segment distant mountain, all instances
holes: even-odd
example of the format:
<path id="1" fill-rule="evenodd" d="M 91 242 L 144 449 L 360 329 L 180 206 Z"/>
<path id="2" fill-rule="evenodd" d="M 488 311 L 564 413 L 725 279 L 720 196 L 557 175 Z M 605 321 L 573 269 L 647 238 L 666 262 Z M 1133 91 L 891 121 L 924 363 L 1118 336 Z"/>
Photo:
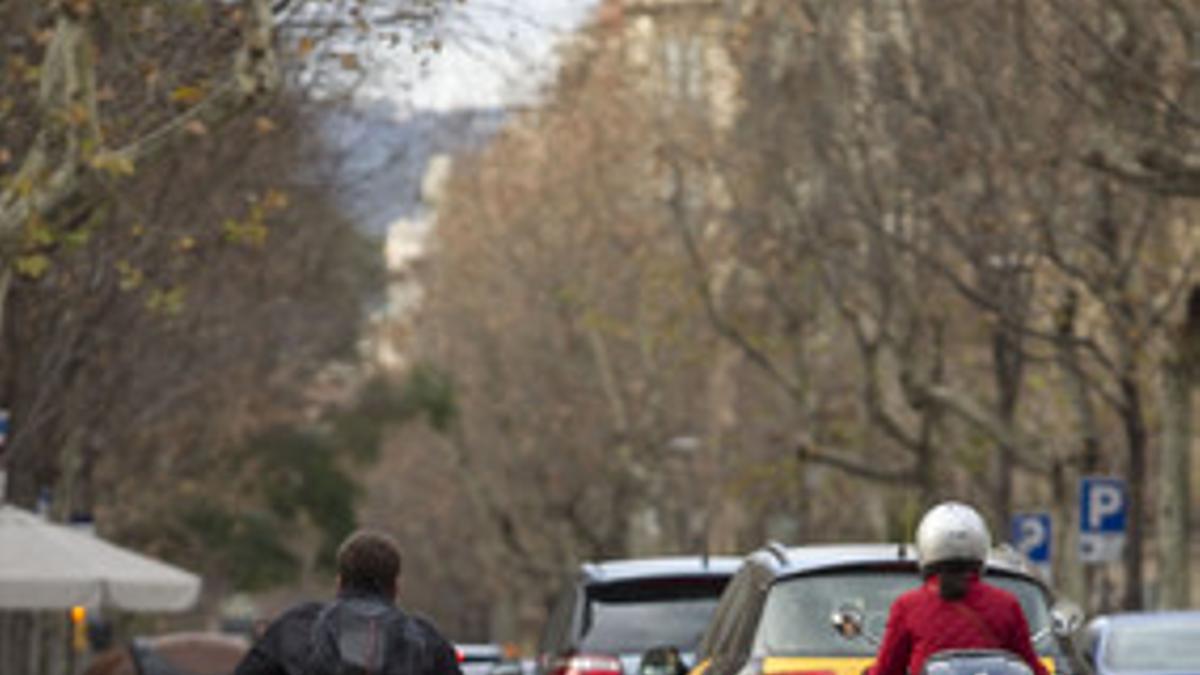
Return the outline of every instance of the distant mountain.
<path id="1" fill-rule="evenodd" d="M 340 195 L 343 206 L 358 222 L 365 233 L 382 237 L 390 225 L 402 219 L 416 221 L 424 215 L 425 206 L 421 199 L 421 183 L 431 159 L 439 155 L 467 152 L 483 146 L 505 121 L 507 113 L 501 109 L 465 109 L 449 111 L 415 111 L 405 114 L 388 102 L 380 102 L 348 112 L 340 112 L 327 118 L 323 128 L 326 141 L 340 158 L 339 180 L 343 185 Z"/>

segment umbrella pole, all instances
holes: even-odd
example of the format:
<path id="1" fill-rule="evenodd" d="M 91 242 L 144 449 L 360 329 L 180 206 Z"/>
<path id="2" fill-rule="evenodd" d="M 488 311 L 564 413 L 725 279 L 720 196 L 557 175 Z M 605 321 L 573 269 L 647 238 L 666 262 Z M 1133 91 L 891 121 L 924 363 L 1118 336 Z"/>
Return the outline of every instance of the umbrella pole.
<path id="1" fill-rule="evenodd" d="M 43 638 L 41 612 L 32 610 L 30 618 L 30 635 L 29 672 L 35 675 L 41 675 L 44 673 L 42 660 L 43 650 Z"/>

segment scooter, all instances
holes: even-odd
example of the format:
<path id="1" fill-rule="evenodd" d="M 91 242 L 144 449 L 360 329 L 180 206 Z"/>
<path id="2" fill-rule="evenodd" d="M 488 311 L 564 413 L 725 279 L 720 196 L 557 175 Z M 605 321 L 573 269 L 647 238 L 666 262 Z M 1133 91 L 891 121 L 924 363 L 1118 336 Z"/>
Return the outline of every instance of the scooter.
<path id="1" fill-rule="evenodd" d="M 948 650 L 936 653 L 927 659 L 921 670 L 921 675 L 1034 675 L 1027 664 L 1014 654 L 1003 650 Z"/>

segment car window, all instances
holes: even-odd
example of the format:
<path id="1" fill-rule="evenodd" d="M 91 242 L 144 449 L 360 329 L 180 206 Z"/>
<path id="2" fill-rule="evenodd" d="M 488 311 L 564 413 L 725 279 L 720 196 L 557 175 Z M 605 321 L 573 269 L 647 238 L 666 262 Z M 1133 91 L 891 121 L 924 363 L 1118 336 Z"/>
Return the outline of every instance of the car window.
<path id="1" fill-rule="evenodd" d="M 1188 621 L 1172 617 L 1170 624 L 1166 621 L 1133 625 L 1114 625 L 1104 648 L 1103 664 L 1115 672 L 1139 672 L 1158 671 L 1181 672 L 1200 672 L 1200 621 Z"/>
<path id="2" fill-rule="evenodd" d="M 652 647 L 670 645 L 685 651 L 694 651 L 715 609 L 728 578 L 694 577 L 642 580 L 589 586 L 579 649 L 586 652 L 615 653 L 642 652 Z"/>
<path id="3" fill-rule="evenodd" d="M 800 656 L 872 656 L 876 648 L 867 640 L 847 640 L 837 635 L 830 625 L 830 617 L 837 609 L 848 606 L 854 607 L 864 614 L 867 633 L 882 637 L 891 604 L 899 595 L 917 586 L 921 581 L 915 573 L 902 571 L 855 571 L 791 578 L 777 583 L 769 594 L 755 641 L 755 652 L 766 655 L 781 654 Z M 987 577 L 989 582 L 1013 593 L 1021 603 L 1033 634 L 1049 625 L 1049 614 L 1045 595 L 1039 586 L 1029 581 L 995 575 Z"/>

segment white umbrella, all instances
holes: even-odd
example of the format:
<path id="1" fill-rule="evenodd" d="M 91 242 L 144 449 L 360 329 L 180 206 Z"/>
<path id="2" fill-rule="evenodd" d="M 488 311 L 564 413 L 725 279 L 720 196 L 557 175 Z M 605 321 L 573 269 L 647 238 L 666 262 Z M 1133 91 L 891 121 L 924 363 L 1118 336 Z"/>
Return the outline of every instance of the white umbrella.
<path id="1" fill-rule="evenodd" d="M 0 609 L 60 609 L 79 605 L 89 607 L 109 607 L 133 611 L 181 611 L 193 607 L 198 597 L 202 581 L 198 576 L 181 569 L 116 546 L 103 540 L 45 520 L 27 511 L 8 505 L 0 505 Z"/>

